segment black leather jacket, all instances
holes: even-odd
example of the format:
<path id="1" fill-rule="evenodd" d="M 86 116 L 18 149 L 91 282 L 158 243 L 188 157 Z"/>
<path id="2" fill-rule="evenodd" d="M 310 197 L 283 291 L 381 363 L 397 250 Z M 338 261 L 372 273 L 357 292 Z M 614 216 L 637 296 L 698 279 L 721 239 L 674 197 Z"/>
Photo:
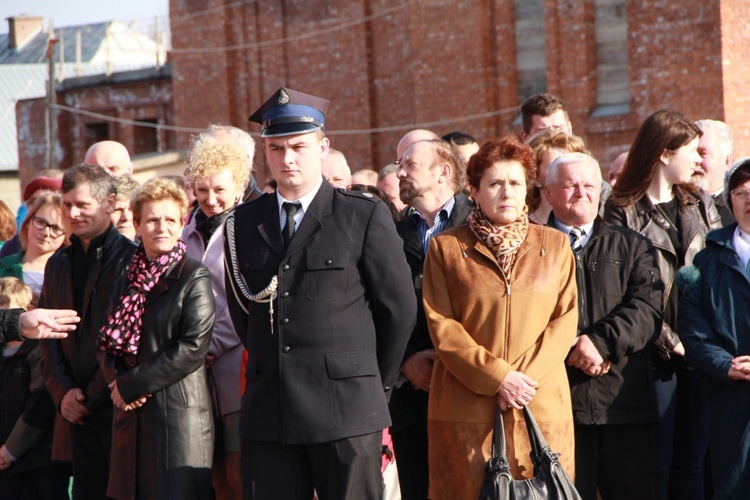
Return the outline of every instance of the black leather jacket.
<path id="1" fill-rule="evenodd" d="M 605 212 L 605 220 L 612 224 L 627 227 L 647 237 L 656 249 L 656 261 L 664 287 L 662 308 L 666 307 L 678 265 L 678 256 L 668 234 L 669 224 L 646 195 L 628 207 L 619 207 L 608 201 Z M 710 195 L 701 190 L 693 194 L 678 186 L 674 186 L 674 191 L 680 206 L 681 233 L 684 265 L 691 265 L 696 254 L 705 247 L 705 236 L 710 230 L 722 227 L 720 216 Z M 664 358 L 680 342 L 679 337 L 668 325 L 663 324 L 661 333 L 656 343 Z"/>

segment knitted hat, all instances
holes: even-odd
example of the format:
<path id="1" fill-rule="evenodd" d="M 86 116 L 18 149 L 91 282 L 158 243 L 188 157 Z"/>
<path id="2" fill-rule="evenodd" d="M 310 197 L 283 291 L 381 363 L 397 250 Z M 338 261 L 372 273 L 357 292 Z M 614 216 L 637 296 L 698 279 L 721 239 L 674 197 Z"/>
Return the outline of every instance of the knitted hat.
<path id="1" fill-rule="evenodd" d="M 34 179 L 28 183 L 24 190 L 23 201 L 25 202 L 29 200 L 35 192 L 41 189 L 45 189 L 60 192 L 62 184 L 62 178 L 55 179 L 43 176 Z"/>

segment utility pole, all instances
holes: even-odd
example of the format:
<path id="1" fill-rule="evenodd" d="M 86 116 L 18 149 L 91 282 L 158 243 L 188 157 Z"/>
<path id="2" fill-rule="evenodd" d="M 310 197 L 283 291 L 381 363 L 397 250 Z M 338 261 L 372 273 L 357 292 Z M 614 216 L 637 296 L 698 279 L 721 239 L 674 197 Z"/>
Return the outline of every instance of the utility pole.
<path id="1" fill-rule="evenodd" d="M 46 163 L 48 169 L 55 169 L 55 161 L 54 148 L 56 140 L 56 125 L 54 105 L 56 104 L 55 87 L 55 74 L 54 45 L 58 41 L 54 36 L 54 23 L 50 19 L 49 29 L 50 31 L 48 39 L 46 54 L 48 61 L 47 103 L 46 126 L 47 124 L 46 143 Z"/>

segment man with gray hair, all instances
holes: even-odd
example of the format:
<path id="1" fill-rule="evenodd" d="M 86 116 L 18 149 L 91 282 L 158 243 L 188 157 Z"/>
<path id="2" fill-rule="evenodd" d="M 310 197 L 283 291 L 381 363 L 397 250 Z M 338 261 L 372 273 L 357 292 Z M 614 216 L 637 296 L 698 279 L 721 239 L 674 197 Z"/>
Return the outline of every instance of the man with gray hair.
<path id="1" fill-rule="evenodd" d="M 733 142 L 731 130 L 726 123 L 717 120 L 703 119 L 695 122 L 703 133 L 699 141 L 698 152 L 701 157 L 700 166 L 695 169 L 691 181 L 712 196 L 721 217 L 722 225 L 726 226 L 735 222 L 731 209 L 725 204 L 723 194 L 725 174 L 733 162 Z"/>
<path id="2" fill-rule="evenodd" d="M 322 162 L 322 175 L 331 185 L 337 188 L 347 189 L 351 183 L 352 174 L 345 157 L 343 153 L 330 147 L 327 156 Z"/>
<path id="3" fill-rule="evenodd" d="M 557 158 L 549 167 L 545 195 L 553 208 L 548 225 L 568 234 L 576 261 L 576 278 L 579 301 L 578 335 L 566 360 L 574 414 L 575 436 L 576 487 L 584 500 L 596 500 L 598 488 L 602 498 L 657 498 L 655 468 L 654 426 L 658 418 L 649 347 L 660 331 L 662 289 L 652 247 L 647 239 L 629 229 L 608 224 L 598 214 L 602 178 L 597 160 L 583 153 L 568 153 Z"/>
<path id="4" fill-rule="evenodd" d="M 252 173 L 253 169 L 253 161 L 255 150 L 255 143 L 253 138 L 245 131 L 234 126 L 217 124 L 211 124 L 206 131 L 217 139 L 227 142 L 232 142 L 238 146 L 241 150 L 246 151 L 247 157 L 247 167 L 250 174 L 249 180 L 244 192 L 242 199 L 243 202 L 254 200 L 263 194 L 259 188 L 255 179 Z"/>

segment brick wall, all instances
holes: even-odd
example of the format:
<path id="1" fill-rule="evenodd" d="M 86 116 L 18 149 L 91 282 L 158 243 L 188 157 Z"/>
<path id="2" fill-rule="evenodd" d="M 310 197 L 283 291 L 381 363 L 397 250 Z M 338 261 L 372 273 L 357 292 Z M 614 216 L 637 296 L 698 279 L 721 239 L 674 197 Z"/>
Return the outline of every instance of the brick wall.
<path id="1" fill-rule="evenodd" d="M 516 130 L 512 125 L 517 113 L 513 0 L 263 0 L 221 10 L 215 8 L 236 3 L 229 0 L 171 0 L 174 79 L 174 114 L 176 125 L 202 128 L 210 122 L 226 122 L 257 133 L 260 127 L 247 123 L 247 116 L 281 85 L 329 98 L 332 102 L 326 125 L 333 146 L 345 153 L 353 169 L 381 167 L 395 159 L 395 147 L 400 137 L 415 124 L 426 124 L 439 134 L 461 129 L 483 141 Z M 596 88 L 596 49 L 593 0 L 544 0 L 548 90 L 561 96 L 569 108 L 575 133 L 583 136 L 604 167 L 629 145 L 642 119 L 660 108 L 677 109 L 696 119 L 707 117 L 726 120 L 736 132 L 738 155 L 750 153 L 750 138 L 744 122 L 750 103 L 745 91 L 750 57 L 750 29 L 746 22 L 750 9 L 746 0 L 627 1 L 630 112 L 597 117 Z M 193 49 L 239 45 L 238 49 L 201 53 Z M 464 117 L 490 112 L 498 113 L 469 120 Z M 178 137 L 175 144 L 184 148 L 187 137 Z M 260 148 L 255 162 L 263 169 Z"/>
<path id="2" fill-rule="evenodd" d="M 174 119 L 171 107 L 172 89 L 169 77 L 155 80 L 122 84 L 105 83 L 58 90 L 56 102 L 66 106 L 130 121 L 157 119 L 161 124 L 173 124 Z M 39 170 L 46 168 L 46 133 L 45 126 L 46 98 L 19 101 L 16 106 L 19 156 L 19 179 L 22 186 Z M 87 125 L 105 123 L 102 119 L 60 110 L 57 114 L 57 139 L 55 143 L 55 158 L 56 168 L 66 168 L 83 161 L 87 149 L 94 141 L 85 135 Z M 132 154 L 136 152 L 135 141 L 136 131 L 133 125 L 109 122 L 109 139 L 123 143 Z M 160 134 L 162 150 L 175 149 L 178 136 L 190 137 L 188 133 L 172 132 L 162 130 Z"/>

